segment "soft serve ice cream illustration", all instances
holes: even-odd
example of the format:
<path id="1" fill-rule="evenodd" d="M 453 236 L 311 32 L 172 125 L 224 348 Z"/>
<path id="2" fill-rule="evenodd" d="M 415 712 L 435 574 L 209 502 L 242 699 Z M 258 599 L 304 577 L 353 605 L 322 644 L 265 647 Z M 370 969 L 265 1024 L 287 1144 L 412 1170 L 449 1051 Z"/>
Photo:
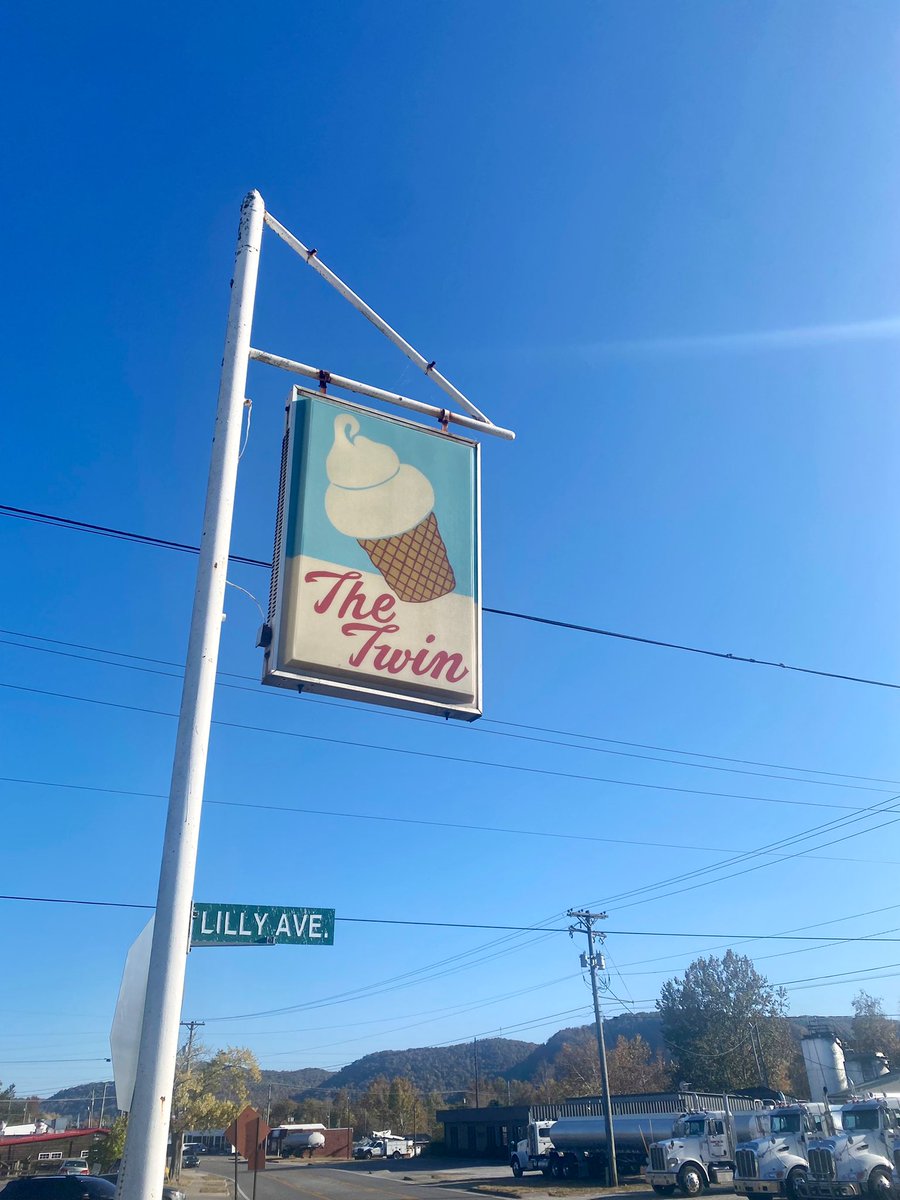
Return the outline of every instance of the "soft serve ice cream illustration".
<path id="1" fill-rule="evenodd" d="M 329 484 L 325 497 L 325 511 L 333 526 L 348 537 L 355 538 L 400 600 L 409 603 L 429 602 L 454 591 L 456 581 L 434 511 L 434 490 L 428 478 L 414 466 L 402 463 L 393 448 L 361 435 L 359 419 L 349 413 L 339 413 L 334 420 L 334 441 L 325 463 Z"/>

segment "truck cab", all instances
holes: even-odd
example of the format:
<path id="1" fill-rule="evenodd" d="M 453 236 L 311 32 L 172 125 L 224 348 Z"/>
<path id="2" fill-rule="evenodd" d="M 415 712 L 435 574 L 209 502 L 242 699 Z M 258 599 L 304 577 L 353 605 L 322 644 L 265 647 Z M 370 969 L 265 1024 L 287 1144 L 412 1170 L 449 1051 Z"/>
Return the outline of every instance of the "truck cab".
<path id="1" fill-rule="evenodd" d="M 529 1122 L 526 1138 L 518 1141 L 510 1153 L 510 1166 L 515 1177 L 520 1178 L 526 1170 L 539 1170 L 547 1174 L 548 1156 L 553 1149 L 553 1144 L 547 1134 L 556 1121 L 550 1120 Z"/>
<path id="2" fill-rule="evenodd" d="M 813 1197 L 825 1200 L 856 1196 L 887 1197 L 891 1192 L 895 1141 L 900 1141 L 900 1099 L 871 1097 L 844 1105 L 841 1114 L 842 1132 L 826 1137 L 810 1139 L 808 1148 L 809 1168 L 806 1180 L 799 1183 L 798 1191 L 801 1198 Z"/>
<path id="3" fill-rule="evenodd" d="M 785 1197 L 789 1200 L 799 1200 L 801 1183 L 808 1173 L 808 1139 L 832 1133 L 839 1127 L 839 1113 L 821 1103 L 779 1105 L 770 1111 L 770 1136 L 740 1143 L 735 1154 L 734 1190 L 737 1194 L 749 1197 L 771 1195 Z"/>
<path id="4" fill-rule="evenodd" d="M 698 1111 L 682 1114 L 674 1125 L 672 1137 L 666 1141 L 653 1143 L 650 1147 L 647 1180 L 658 1195 L 670 1195 L 677 1189 L 683 1196 L 694 1197 L 711 1184 L 722 1182 L 729 1183 L 732 1179 L 735 1150 L 733 1114 L 720 1111 Z"/>

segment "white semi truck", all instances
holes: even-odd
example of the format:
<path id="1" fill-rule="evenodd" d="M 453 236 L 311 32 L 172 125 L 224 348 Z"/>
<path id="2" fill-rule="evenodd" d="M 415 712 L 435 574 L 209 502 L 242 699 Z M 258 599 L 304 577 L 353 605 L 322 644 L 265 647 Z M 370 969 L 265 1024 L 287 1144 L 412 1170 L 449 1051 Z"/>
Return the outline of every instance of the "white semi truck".
<path id="1" fill-rule="evenodd" d="M 814 1198 L 825 1200 L 856 1196 L 887 1197 L 891 1194 L 895 1142 L 900 1143 L 900 1097 L 872 1097 L 845 1104 L 841 1111 L 842 1132 L 827 1137 L 810 1139 L 808 1146 L 809 1169 L 806 1179 L 798 1181 L 798 1192 L 801 1199 Z"/>
<path id="2" fill-rule="evenodd" d="M 652 1144 L 649 1149 L 649 1165 L 645 1176 L 656 1194 L 668 1196 L 677 1190 L 685 1197 L 695 1197 L 711 1184 L 732 1182 L 737 1144 L 763 1137 L 768 1133 L 768 1111 L 761 1107 L 755 1110 L 735 1113 L 728 1111 L 701 1111 L 684 1113 L 675 1123 L 670 1139 Z"/>
<path id="3" fill-rule="evenodd" d="M 528 1124 L 525 1138 L 517 1142 L 510 1154 L 510 1164 L 513 1174 L 518 1178 L 528 1171 L 541 1171 L 546 1173 L 546 1169 L 549 1155 L 554 1148 L 548 1134 L 555 1121 L 551 1120 L 533 1121 Z"/>
<path id="4" fill-rule="evenodd" d="M 785 1197 L 789 1200 L 799 1200 L 799 1186 L 808 1174 L 808 1143 L 811 1138 L 834 1134 L 840 1127 L 840 1109 L 831 1109 L 826 1103 L 807 1103 L 780 1104 L 770 1111 L 770 1135 L 739 1144 L 735 1153 L 734 1189 L 737 1194 L 749 1197 L 771 1195 Z"/>

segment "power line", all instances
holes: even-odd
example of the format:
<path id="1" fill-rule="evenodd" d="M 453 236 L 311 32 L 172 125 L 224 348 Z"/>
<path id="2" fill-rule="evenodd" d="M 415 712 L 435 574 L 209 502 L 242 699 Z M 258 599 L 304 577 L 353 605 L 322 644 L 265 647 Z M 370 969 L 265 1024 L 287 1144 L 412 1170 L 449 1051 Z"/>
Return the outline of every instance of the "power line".
<path id="1" fill-rule="evenodd" d="M 206 798 L 205 805 L 299 815 L 405 825 L 522 837 L 633 846 L 644 848 L 715 853 L 733 855 L 732 848 L 676 843 L 671 841 L 659 842 L 515 827 L 488 826 L 461 822 L 438 821 L 415 817 L 398 817 L 389 815 L 296 806 L 265 804 L 257 802 L 221 800 Z M 166 794 L 20 777 L 0 776 L 0 782 L 52 789 L 84 791 L 104 795 L 129 796 L 143 799 L 168 800 Z M 820 855 L 804 851 L 804 856 L 818 860 L 861 864 L 900 865 L 900 861 L 886 860 L 881 856 L 871 859 Z M 772 851 L 773 857 L 793 857 Z"/>
<path id="2" fill-rule="evenodd" d="M 498 726 L 625 747 L 706 759 L 714 761 L 797 773 L 821 775 L 832 778 L 900 786 L 900 780 L 747 759 L 604 737 L 594 734 L 484 717 L 476 724 L 444 726 L 459 732 L 494 733 L 484 726 Z M 152 671 L 162 677 L 182 679 L 184 664 L 177 661 L 152 657 L 16 630 L 0 629 L 8 637 L 21 638 L 148 663 L 176 668 L 176 672 Z M 119 668 L 141 670 L 121 663 L 51 650 L 23 642 L 0 639 L 1 643 L 22 649 L 38 651 Z M 216 675 L 253 684 L 254 688 L 234 688 L 287 701 L 293 699 L 286 691 L 261 689 L 257 676 L 219 670 Z M 363 710 L 369 715 L 391 720 L 401 720 L 436 727 L 431 719 L 370 705 Z M 301 702 L 327 708 L 359 712 L 361 704 L 318 698 L 305 693 Z M 705 764 L 676 760 L 660 759 L 610 750 L 600 752 L 652 761 L 673 762 L 677 765 L 700 768 Z M 786 778 L 793 782 L 815 782 L 819 781 L 766 775 L 755 772 L 733 772 L 775 778 Z M 548 743 L 586 750 L 592 748 L 568 743 Z M 542 739 L 524 739 L 546 744 Z"/>
<path id="3" fill-rule="evenodd" d="M 353 740 L 214 719 L 213 726 L 273 735 L 398 755 L 448 762 L 547 777 L 568 779 L 583 782 L 604 783 L 617 786 L 722 799 L 739 800 L 793 806 L 858 811 L 859 807 L 828 802 L 766 797 L 750 794 L 740 794 L 596 776 L 584 773 L 559 771 L 520 764 L 499 763 L 481 759 L 384 745 Z M 0 682 L 0 687 L 10 690 L 120 710 L 175 719 L 179 715 L 173 712 L 5 682 Z"/>
<path id="4" fill-rule="evenodd" d="M 864 780 L 870 783 L 890 783 L 900 787 L 900 781 L 804 768 L 784 767 L 779 769 L 833 776 L 829 779 L 810 779 L 705 762 L 693 762 L 595 745 L 586 745 L 533 736 L 537 733 L 548 733 L 594 741 L 613 741 L 572 731 L 559 731 L 519 723 L 487 720 L 489 725 L 494 724 L 532 731 L 528 733 L 515 733 L 484 727 L 484 723 L 465 726 L 468 736 L 478 734 L 570 749 L 585 752 L 679 766 L 690 769 L 711 771 L 827 787 L 886 793 L 891 789 L 863 786 L 859 783 L 839 782 L 852 779 Z M 148 658 L 143 661 L 176 667 L 175 672 L 111 661 L 43 646 L 37 646 L 0 637 L 0 644 L 26 650 L 59 656 L 100 665 L 176 679 L 183 678 L 183 666 L 177 663 Z M 293 699 L 288 692 L 262 688 L 253 676 L 219 672 L 256 685 L 249 688 L 217 679 L 217 687 L 270 697 L 289 702 Z M 16 637 L 93 650 L 97 653 L 116 655 L 122 653 L 108 648 L 90 647 L 22 632 L 0 630 Z M 410 721 L 416 724 L 433 724 L 429 719 L 373 707 L 370 713 L 384 719 Z M 305 702 L 317 704 L 329 709 L 338 708 L 356 710 L 359 706 L 305 697 Z M 724 756 L 702 755 L 726 762 Z M 667 753 L 690 754 L 694 752 L 675 750 Z M 130 654 L 122 656 L 137 659 L 143 657 Z M 639 743 L 620 743 L 640 747 Z M 663 749 L 645 745 L 644 749 Z"/>
<path id="5" fill-rule="evenodd" d="M 5 1060 L 5 1065 L 22 1065 L 72 1063 L 103 1062 L 109 1063 L 112 1059 L 108 1058 L 72 1058 L 50 1059 L 39 1059 Z"/>
<path id="6" fill-rule="evenodd" d="M 900 690 L 900 683 L 796 665 L 772 659 L 764 659 L 605 629 L 599 627 L 505 609 L 483 606 L 483 612 L 551 627 L 749 665 L 761 666 L 818 677 L 891 689 Z M 0 505 L 0 515 L 106 537 L 185 553 L 198 554 L 200 547 L 167 539 L 155 537 L 12 506 Z M 271 571 L 271 562 L 231 553 L 228 560 Z"/>
<path id="7" fill-rule="evenodd" d="M 729 933 L 661 930 L 604 929 L 608 935 L 626 937 L 675 937 L 760 940 L 773 941 L 817 941 L 832 943 L 836 940 L 842 943 L 875 942 L 900 943 L 900 937 L 871 937 L 862 935 L 842 937 L 781 934 L 751 934 L 740 932 Z M 385 926 L 402 926 L 432 928 L 472 929 L 492 931 L 539 933 L 569 933 L 569 927 L 526 926 L 384 918 L 365 918 L 336 916 L 336 922 Z M 137 909 L 154 909 L 153 905 L 72 898 L 46 897 L 7 894 L 0 896 L 0 900 L 73 905 L 82 905 Z"/>
<path id="8" fill-rule="evenodd" d="M 738 853 L 730 862 L 714 864 L 698 868 L 658 882 L 629 890 L 607 898 L 601 902 L 606 907 L 627 899 L 660 889 L 674 883 L 680 883 L 684 880 L 698 877 L 770 852 L 784 848 L 864 819 L 884 813 L 896 811 L 895 804 L 900 798 L 899 794 L 889 799 L 859 810 L 855 816 L 842 817 L 821 824 L 808 831 L 792 835 L 754 850 Z M 618 904 L 619 908 L 661 899 L 742 874 L 748 871 L 742 871 L 683 888 L 679 888 L 626 905 Z M 840 842 L 897 822 L 893 820 L 881 826 L 865 829 L 835 840 Z M 793 853 L 785 857 L 792 858 L 800 855 Z M 816 850 L 836 843 L 829 842 Z M 747 868 L 751 871 L 759 868 Z"/>
<path id="9" fill-rule="evenodd" d="M 730 793 L 721 793 L 698 789 L 686 789 L 670 785 L 639 783 L 573 773 L 552 771 L 545 768 L 527 767 L 521 764 L 497 764 L 489 761 L 381 745 L 323 736 L 217 720 L 212 723 L 220 726 L 320 742 L 373 750 L 384 753 L 398 754 L 441 761 L 454 761 L 466 764 L 540 775 L 577 779 L 582 781 L 601 782 L 653 790 L 673 791 L 682 794 L 700 795 L 732 799 L 750 799 L 761 802 L 818 807 L 849 808 L 859 815 L 829 823 L 810 833 L 798 835 L 734 857 L 731 862 L 737 863 L 817 834 L 832 826 L 838 826 L 844 822 L 860 819 L 879 807 L 885 807 L 887 802 L 881 805 L 861 809 L 851 806 L 743 795 Z M 176 714 L 139 706 L 125 705 L 120 703 L 0 682 L 0 686 L 19 691 L 108 707 L 174 718 Z M 676 880 L 668 880 L 620 894 L 611 900 L 617 901 L 660 888 Z M 720 869 L 724 864 L 715 864 L 678 876 L 678 880 L 702 875 Z M 665 895 L 679 894 L 693 889 L 706 883 L 677 889 Z M 634 902 L 641 903 L 665 897 L 657 896 Z M 746 870 L 723 878 L 731 878 L 735 874 L 746 874 Z M 790 854 L 789 858 L 798 857 L 798 854 Z M 899 797 L 891 797 L 891 804 Z M 832 842 L 816 849 L 826 848 Z M 719 881 L 708 879 L 707 883 Z M 605 906 L 612 902 L 607 900 Z"/>
<path id="10" fill-rule="evenodd" d="M 623 905 L 619 905 L 617 909 L 629 908 L 642 903 L 654 902 L 687 892 L 714 883 L 720 883 L 751 872 L 773 864 L 769 863 L 763 863 L 713 879 L 693 884 L 687 887 L 674 889 L 667 892 Z M 841 843 L 851 838 L 865 835 L 896 824 L 900 821 L 900 816 L 890 821 L 851 833 L 824 843 L 818 849 Z M 784 856 L 788 858 L 800 857 L 805 852 L 800 851 Z M 747 855 L 746 857 L 754 857 L 756 853 L 764 853 L 768 851 L 759 851 Z M 814 836 L 823 831 L 818 830 L 807 836 Z"/>
<path id="11" fill-rule="evenodd" d="M 900 903 L 852 914 L 847 914 L 784 931 L 786 933 L 798 933 L 804 930 L 815 929 L 882 913 L 900 908 Z M 685 955 L 681 952 L 676 955 L 666 955 L 651 959 L 637 960 L 623 965 L 627 968 L 631 968 L 649 963 L 667 962 L 674 958 L 682 959 Z M 710 953 L 720 949 L 728 949 L 745 942 L 729 942 L 692 951 L 691 954 L 701 954 Z M 757 956 L 754 961 L 761 961 L 766 958 L 778 957 L 781 953 L 803 953 L 808 952 L 803 950 L 794 950 L 787 952 L 781 952 L 777 955 Z M 653 975 L 663 973 L 659 970 L 637 972 L 630 969 L 630 975 Z M 817 945 L 807 949 L 818 950 L 827 948 L 827 945 Z M 837 945 L 840 941 L 839 935 L 831 935 L 837 940 L 828 944 Z M 749 938 L 744 941 L 752 941 L 756 939 Z M 885 930 L 880 932 L 894 932 Z"/>
<path id="12" fill-rule="evenodd" d="M 334 743 L 344 745 L 360 745 L 367 748 L 396 753 L 406 753 L 418 757 L 438 758 L 442 760 L 452 759 L 452 756 L 436 755 L 432 753 L 420 751 L 407 751 L 397 748 L 385 747 L 364 743 L 351 743 L 344 739 L 334 739 L 322 738 L 316 735 L 301 734 L 284 731 L 267 729 L 253 726 L 246 726 L 230 722 L 216 722 L 228 727 L 248 729 L 260 732 L 268 732 L 284 736 L 291 736 Z M 40 689 L 23 688 L 19 685 L 1 685 L 11 687 L 15 689 L 56 696 L 60 698 L 78 700 L 91 703 L 134 711 L 145 711 L 155 715 L 160 715 L 174 717 L 174 714 L 169 714 L 155 710 L 143 709 L 136 706 L 119 705 L 113 702 L 97 700 L 91 698 L 72 696 L 65 694 L 47 692 Z M 810 836 L 815 836 L 815 830 L 813 834 L 799 835 L 793 839 L 783 839 L 781 843 L 776 843 L 771 846 L 760 848 L 733 859 L 733 862 L 741 861 L 767 853 L 778 846 Z M 635 785 L 628 780 L 626 786 L 650 787 L 657 790 L 689 791 L 693 794 L 709 794 L 737 798 L 732 794 L 712 793 L 700 792 L 696 789 L 688 789 L 672 788 L 666 785 Z M 644 891 L 657 889 L 665 884 L 659 883 L 628 893 L 622 894 L 619 899 Z M 715 879 L 686 888 L 680 888 L 668 894 L 678 894 L 712 882 L 718 882 L 722 879 Z M 464 759 L 460 761 L 480 765 L 485 765 L 504 768 L 505 764 L 484 763 L 480 760 Z M 703 868 L 689 874 L 694 875 L 702 874 L 712 870 L 720 869 L 725 864 L 717 864 L 712 867 Z M 518 766 L 512 766 L 506 769 L 516 770 L 521 769 L 542 774 L 550 773 L 536 768 L 522 768 Z M 770 802 L 807 804 L 811 802 L 785 801 L 774 801 L 770 798 L 754 797 L 754 799 Z M 645 901 L 637 901 L 636 904 L 664 898 L 664 895 L 650 897 Z M 745 874 L 749 870 L 758 869 L 758 865 L 732 874 Z M 569 773 L 563 773 L 553 772 L 553 774 L 569 777 Z M 599 781 L 625 783 L 626 781 L 617 781 L 601 780 Z M 824 805 L 824 807 L 849 807 L 847 806 Z M 855 810 L 865 815 L 869 810 Z M 796 853 L 786 856 L 791 858 L 800 856 Z M 598 777 L 587 777 L 596 781 Z M 847 839 L 842 838 L 837 840 L 842 841 Z M 835 844 L 831 842 L 824 845 Z M 831 824 L 839 824 L 838 821 Z"/>

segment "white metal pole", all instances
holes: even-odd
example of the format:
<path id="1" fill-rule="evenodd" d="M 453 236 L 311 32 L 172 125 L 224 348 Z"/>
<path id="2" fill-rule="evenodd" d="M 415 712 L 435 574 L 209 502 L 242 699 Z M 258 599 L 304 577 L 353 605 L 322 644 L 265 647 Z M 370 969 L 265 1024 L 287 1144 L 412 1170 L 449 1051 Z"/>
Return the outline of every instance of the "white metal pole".
<path id="1" fill-rule="evenodd" d="M 426 415 L 484 433 L 512 440 L 516 439 L 514 432 L 495 425 L 486 419 L 470 417 L 433 405 L 428 404 L 349 378 L 251 347 L 249 353 L 251 359 L 312 379 L 316 379 L 341 389 L 351 391 Z"/>
<path id="2" fill-rule="evenodd" d="M 206 504 L 158 890 L 156 914 L 135 1086 L 117 1195 L 122 1200 L 161 1200 L 181 1011 L 201 811 L 223 608 L 256 286 L 265 209 L 262 197 L 255 190 L 246 197 L 242 206 L 209 475 Z"/>

